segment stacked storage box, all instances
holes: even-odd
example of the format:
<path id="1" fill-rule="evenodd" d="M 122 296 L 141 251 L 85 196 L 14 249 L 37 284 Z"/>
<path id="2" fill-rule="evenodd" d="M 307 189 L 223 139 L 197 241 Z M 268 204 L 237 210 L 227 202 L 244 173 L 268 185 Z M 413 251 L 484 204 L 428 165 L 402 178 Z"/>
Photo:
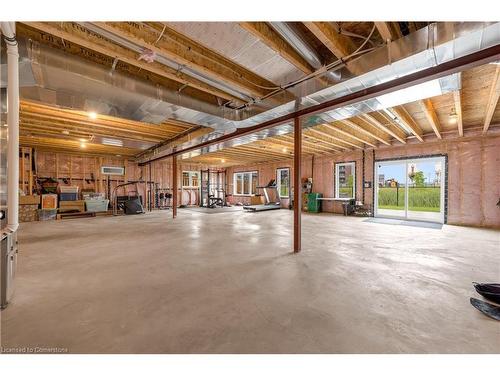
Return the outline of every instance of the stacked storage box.
<path id="1" fill-rule="evenodd" d="M 58 200 L 57 198 L 57 194 L 42 194 L 41 201 L 41 208 L 38 212 L 38 218 L 42 221 L 55 219 L 57 214 L 57 204 Z"/>
<path id="2" fill-rule="evenodd" d="M 59 185 L 59 195 L 60 201 L 77 201 L 78 199 L 79 186 L 63 186 Z"/>
<path id="3" fill-rule="evenodd" d="M 83 196 L 85 203 L 87 212 L 105 212 L 108 210 L 109 200 L 105 199 L 104 194 L 102 193 L 86 192 Z"/>
<path id="4" fill-rule="evenodd" d="M 70 212 L 85 212 L 85 202 L 82 200 L 78 200 L 79 196 L 79 186 L 65 186 L 59 185 L 59 196 L 60 200 L 59 207 L 59 213 Z"/>

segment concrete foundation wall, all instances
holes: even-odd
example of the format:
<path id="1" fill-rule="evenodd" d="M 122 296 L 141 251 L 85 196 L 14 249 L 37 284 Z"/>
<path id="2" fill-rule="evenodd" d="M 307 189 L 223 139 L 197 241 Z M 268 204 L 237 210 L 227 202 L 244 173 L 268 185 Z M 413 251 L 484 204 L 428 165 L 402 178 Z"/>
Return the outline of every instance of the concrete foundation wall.
<path id="1" fill-rule="evenodd" d="M 439 141 L 427 141 L 423 143 L 394 146 L 376 149 L 358 150 L 336 156 L 305 158 L 302 163 L 302 178 L 313 177 L 313 191 L 321 193 L 326 197 L 334 197 L 334 163 L 352 161 L 356 162 L 356 200 L 373 205 L 374 161 L 386 159 L 418 157 L 436 155 L 448 155 L 448 189 L 447 224 L 500 228 L 500 207 L 496 205 L 500 198 L 500 135 L 494 134 L 486 137 L 455 138 Z M 240 166 L 228 168 L 228 191 L 233 192 L 233 172 L 258 170 L 259 174 L 259 185 L 263 185 L 276 176 L 276 168 L 290 167 L 293 175 L 293 161 L 286 162 Z M 323 211 L 337 213 L 343 212 L 340 202 L 323 201 Z M 233 202 L 249 203 L 250 197 L 233 196 Z M 372 188 L 363 188 L 363 180 L 372 182 Z M 286 207 L 289 201 L 283 198 L 282 203 Z"/>

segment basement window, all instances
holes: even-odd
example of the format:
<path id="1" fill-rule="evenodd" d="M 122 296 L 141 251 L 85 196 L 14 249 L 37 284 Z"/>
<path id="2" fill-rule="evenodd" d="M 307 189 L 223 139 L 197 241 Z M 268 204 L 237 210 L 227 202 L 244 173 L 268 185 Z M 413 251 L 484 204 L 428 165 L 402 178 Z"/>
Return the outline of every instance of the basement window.
<path id="1" fill-rule="evenodd" d="M 348 199 L 355 198 L 355 187 L 356 183 L 355 178 L 355 162 L 349 162 L 345 163 L 335 163 L 335 198 L 339 198 Z"/>
<path id="2" fill-rule="evenodd" d="M 277 169 L 277 175 L 276 179 L 279 196 L 281 198 L 288 198 L 289 196 L 290 178 L 290 168 L 281 168 Z"/>
<path id="3" fill-rule="evenodd" d="M 254 171 L 250 172 L 242 172 L 234 173 L 233 177 L 234 195 L 244 195 L 248 196 L 255 195 L 258 182 L 258 172 Z"/>
<path id="4" fill-rule="evenodd" d="M 199 172 L 195 171 L 183 171 L 182 176 L 182 184 L 183 188 L 195 188 L 199 187 Z"/>

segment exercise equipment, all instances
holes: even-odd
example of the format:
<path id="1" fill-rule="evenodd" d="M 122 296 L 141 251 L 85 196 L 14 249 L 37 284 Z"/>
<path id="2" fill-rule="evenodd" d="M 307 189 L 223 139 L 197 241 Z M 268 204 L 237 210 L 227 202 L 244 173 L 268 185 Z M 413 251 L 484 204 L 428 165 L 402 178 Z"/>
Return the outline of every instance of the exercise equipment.
<path id="1" fill-rule="evenodd" d="M 265 200 L 265 204 L 255 205 L 243 206 L 244 210 L 255 212 L 265 211 L 279 209 L 281 208 L 281 203 L 276 182 L 273 178 L 266 186 L 257 186 L 256 189 L 262 189 L 264 194 Z M 270 201 L 269 194 L 272 190 L 274 192 L 276 201 Z"/>
<path id="2" fill-rule="evenodd" d="M 226 175 L 225 171 L 208 169 L 200 171 L 200 207 L 211 208 L 222 207 L 227 206 L 226 197 L 226 192 L 225 188 L 226 184 Z"/>
<path id="3" fill-rule="evenodd" d="M 138 192 L 138 183 L 146 183 L 144 182 L 130 182 L 126 183 L 120 184 L 113 189 L 112 194 L 112 200 L 111 198 L 114 216 L 118 215 L 118 209 L 122 210 L 126 215 L 136 214 L 140 214 L 145 213 L 142 202 L 142 198 Z M 128 195 L 120 196 L 116 195 L 117 190 L 126 186 L 130 186 L 131 185 L 135 185 L 135 190 L 128 192 Z"/>
<path id="4" fill-rule="evenodd" d="M 172 206 L 171 202 L 172 198 L 171 188 L 160 188 L 156 187 L 155 192 L 155 204 L 156 208 L 161 209 L 170 209 Z"/>

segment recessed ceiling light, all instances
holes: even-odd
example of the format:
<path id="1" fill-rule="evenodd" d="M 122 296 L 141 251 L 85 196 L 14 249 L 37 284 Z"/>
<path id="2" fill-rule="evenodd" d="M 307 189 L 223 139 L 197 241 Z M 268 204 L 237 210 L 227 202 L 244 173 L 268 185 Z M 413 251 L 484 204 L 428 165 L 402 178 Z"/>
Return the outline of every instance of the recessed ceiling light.
<path id="1" fill-rule="evenodd" d="M 221 159 L 221 163 L 225 163 L 225 159 Z"/>
<path id="2" fill-rule="evenodd" d="M 89 118 L 94 119 L 98 118 L 97 117 L 97 113 L 92 111 L 93 112 L 89 112 L 88 114 Z"/>
<path id="3" fill-rule="evenodd" d="M 286 147 L 285 147 L 282 149 L 283 153 L 287 153 L 287 151 L 288 151 Z"/>
<path id="4" fill-rule="evenodd" d="M 80 143 L 80 148 L 84 148 L 82 149 L 86 148 L 87 145 L 83 142 Z"/>

